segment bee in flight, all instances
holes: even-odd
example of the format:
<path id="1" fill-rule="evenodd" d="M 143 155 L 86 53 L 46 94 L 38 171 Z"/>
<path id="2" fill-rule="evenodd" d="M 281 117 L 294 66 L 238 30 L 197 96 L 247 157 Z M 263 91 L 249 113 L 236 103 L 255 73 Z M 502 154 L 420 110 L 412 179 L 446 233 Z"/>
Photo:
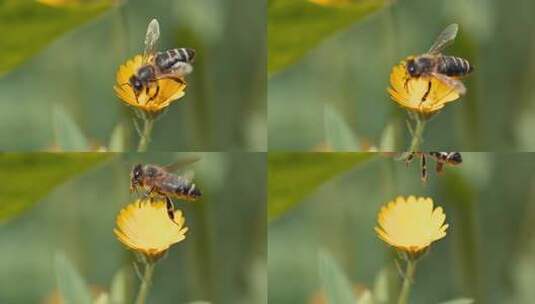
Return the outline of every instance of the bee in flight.
<path id="1" fill-rule="evenodd" d="M 443 172 L 444 165 L 456 166 L 462 163 L 462 155 L 458 152 L 412 152 L 407 155 L 405 159 L 407 166 L 414 158 L 419 156 L 421 159 L 421 178 L 422 182 L 426 182 L 428 177 L 427 170 L 427 162 L 426 158 L 429 157 L 435 160 L 436 164 L 436 173 L 439 174 Z"/>
<path id="2" fill-rule="evenodd" d="M 197 200 L 201 195 L 199 188 L 192 181 L 191 176 L 182 175 L 178 175 L 171 173 L 182 167 L 197 161 L 199 159 L 184 159 L 165 167 L 149 164 L 138 164 L 133 167 L 130 178 L 130 189 L 132 192 L 140 190 L 144 190 L 144 196 L 152 198 L 158 197 L 166 199 L 167 212 L 170 219 L 174 219 L 174 205 L 171 198 L 193 202 Z"/>
<path id="3" fill-rule="evenodd" d="M 426 77 L 431 76 L 436 78 L 455 90 L 462 96 L 467 92 L 464 84 L 458 79 L 472 72 L 474 68 L 467 60 L 459 57 L 443 55 L 441 52 L 445 47 L 453 43 L 458 31 L 458 24 L 451 24 L 444 29 L 437 38 L 427 53 L 421 55 L 408 57 L 406 64 L 407 73 L 412 77 Z M 425 100 L 431 89 L 431 81 L 429 81 L 427 90 L 421 101 Z M 406 80 L 406 86 L 409 79 Z"/>
<path id="4" fill-rule="evenodd" d="M 171 49 L 161 52 L 156 52 L 156 45 L 160 34 L 158 21 L 154 18 L 149 24 L 147 30 L 144 43 L 145 47 L 142 59 L 142 66 L 133 74 L 125 85 L 129 85 L 133 90 L 137 100 L 144 90 L 149 97 L 148 102 L 154 100 L 159 93 L 159 89 L 158 80 L 163 79 L 170 79 L 180 83 L 184 83 L 183 77 L 193 72 L 193 64 L 196 54 L 195 50 L 190 48 L 179 48 Z M 156 87 L 155 93 L 149 96 L 151 87 Z"/>

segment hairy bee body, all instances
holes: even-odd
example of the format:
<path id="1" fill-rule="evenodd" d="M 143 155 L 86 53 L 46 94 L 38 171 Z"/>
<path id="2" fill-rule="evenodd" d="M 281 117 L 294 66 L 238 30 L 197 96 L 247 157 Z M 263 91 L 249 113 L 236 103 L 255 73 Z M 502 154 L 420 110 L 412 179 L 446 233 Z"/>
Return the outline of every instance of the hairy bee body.
<path id="1" fill-rule="evenodd" d="M 157 20 L 153 19 L 148 26 L 144 41 L 145 47 L 142 59 L 143 65 L 129 78 L 128 82 L 121 85 L 129 85 L 133 90 L 137 100 L 144 90 L 148 96 L 151 87 L 156 87 L 155 93 L 150 96 L 147 102 L 154 100 L 158 95 L 160 88 L 157 80 L 164 79 L 169 79 L 184 84 L 183 77 L 191 73 L 194 70 L 192 64 L 195 57 L 195 50 L 188 48 L 175 48 L 160 52 L 156 52 L 156 44 L 159 38 L 160 34 L 159 24 Z"/>
<path id="2" fill-rule="evenodd" d="M 466 59 L 454 56 L 439 56 L 438 61 L 436 66 L 436 70 L 438 73 L 446 75 L 452 77 L 462 77 L 472 72 L 474 68 L 470 64 Z"/>
<path id="3" fill-rule="evenodd" d="M 160 166 L 150 165 L 136 165 L 132 171 L 131 184 L 131 189 L 134 191 L 142 187 L 148 195 L 154 194 L 186 201 L 196 201 L 201 195 L 199 188 L 190 180 L 182 176 L 176 175 L 168 172 Z"/>
<path id="4" fill-rule="evenodd" d="M 156 53 L 154 61 L 157 67 L 164 73 L 170 72 L 180 67 L 185 64 L 190 64 L 194 62 L 195 56 L 195 50 L 188 48 L 176 48 L 174 49 L 170 49 L 166 51 Z"/>
<path id="5" fill-rule="evenodd" d="M 430 54 L 426 54 L 409 58 L 407 62 L 407 70 L 412 77 L 429 76 L 436 73 L 452 77 L 461 77 L 465 76 L 473 71 L 473 67 L 466 59 L 454 56 L 447 56 L 439 54 L 434 55 Z"/>

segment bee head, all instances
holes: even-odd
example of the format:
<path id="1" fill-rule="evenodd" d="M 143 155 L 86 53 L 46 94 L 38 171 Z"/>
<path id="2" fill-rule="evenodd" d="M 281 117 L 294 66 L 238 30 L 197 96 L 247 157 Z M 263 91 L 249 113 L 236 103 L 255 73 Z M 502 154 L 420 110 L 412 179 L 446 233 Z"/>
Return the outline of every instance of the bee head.
<path id="1" fill-rule="evenodd" d="M 407 61 L 407 70 L 410 76 L 412 77 L 416 77 L 420 76 L 421 72 L 421 70 L 419 66 L 415 60 L 413 59 L 411 59 Z"/>
<path id="2" fill-rule="evenodd" d="M 135 74 L 130 77 L 129 82 L 133 89 L 136 96 L 140 94 L 143 88 L 143 84 L 139 78 L 138 78 Z"/>
<path id="3" fill-rule="evenodd" d="M 140 164 L 136 164 L 133 168 L 131 172 L 131 176 L 130 191 L 135 191 L 139 186 L 140 188 L 143 184 L 142 180 L 143 178 L 143 166 Z"/>
<path id="4" fill-rule="evenodd" d="M 453 152 L 449 158 L 450 163 L 455 164 L 453 165 L 457 165 L 461 163 L 462 163 L 462 157 L 460 153 L 458 152 Z"/>

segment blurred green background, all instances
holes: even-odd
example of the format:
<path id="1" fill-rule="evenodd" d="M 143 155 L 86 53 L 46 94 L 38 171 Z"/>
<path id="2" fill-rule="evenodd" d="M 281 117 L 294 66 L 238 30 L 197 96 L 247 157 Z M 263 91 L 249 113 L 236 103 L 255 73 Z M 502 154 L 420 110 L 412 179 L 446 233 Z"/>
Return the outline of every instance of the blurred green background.
<path id="1" fill-rule="evenodd" d="M 116 216 L 120 209 L 137 197 L 129 192 L 129 171 L 135 162 L 167 164 L 186 155 L 169 153 L 119 154 L 94 154 L 82 153 L 48 154 L 44 153 L 14 154 L 0 154 L 0 172 L 14 172 L 0 175 L 4 190 L 0 194 L 0 246 L 3 250 L 0 254 L 0 303 L 44 303 L 44 299 L 56 289 L 54 257 L 57 252 L 63 252 L 91 286 L 106 290 L 116 272 L 123 267 L 129 270 L 129 289 L 135 292 L 140 284 L 132 272 L 133 255 L 120 244 L 113 233 Z M 189 230 L 185 240 L 171 248 L 167 256 L 158 262 L 148 303 L 188 303 L 201 300 L 213 303 L 266 303 L 266 189 L 266 159 L 262 153 L 199 153 L 201 160 L 189 168 L 195 173 L 194 181 L 203 192 L 203 197 L 196 203 L 175 202 L 175 206 L 183 210 Z M 38 185 L 48 183 L 62 175 L 63 182 L 38 201 L 34 208 L 27 208 L 17 216 L 5 212 L 14 201 L 32 197 L 34 189 L 43 189 Z"/>
<path id="2" fill-rule="evenodd" d="M 449 226 L 447 236 L 433 245 L 430 251 L 418 264 L 410 302 L 416 304 L 437 303 L 460 297 L 474 298 L 477 303 L 533 303 L 535 278 L 535 237 L 532 226 L 535 216 L 535 153 L 463 153 L 464 163 L 457 167 L 446 167 L 443 176 L 436 176 L 433 162 L 429 162 L 430 180 L 426 186 L 421 185 L 419 165 L 417 161 L 406 167 L 404 163 L 382 154 L 334 154 L 317 153 L 308 154 L 282 153 L 270 153 L 269 164 L 268 210 L 271 216 L 273 207 L 285 202 L 290 204 L 286 212 L 271 217 L 268 229 L 268 264 L 269 302 L 278 304 L 309 303 L 320 304 L 310 299 L 323 287 L 318 258 L 320 251 L 329 254 L 350 282 L 373 290 L 377 275 L 385 268 L 389 278 L 390 301 L 381 303 L 396 303 L 401 280 L 394 265 L 395 251 L 378 238 L 373 230 L 380 207 L 399 195 L 430 196 L 436 204 L 444 208 Z M 332 178 L 328 175 L 342 162 L 348 163 L 343 173 Z M 320 185 L 310 183 L 311 176 L 321 175 L 326 176 Z M 289 203 L 288 197 L 294 197 L 297 192 L 302 193 L 301 198 Z M 285 177 L 293 179 L 292 186 L 283 186 L 288 182 Z"/>
<path id="3" fill-rule="evenodd" d="M 0 7 L 2 41 L 0 47 L 0 150 L 50 150 L 57 147 L 57 136 L 65 125 L 64 115 L 56 115 L 53 109 L 59 109 L 69 117 L 87 138 L 93 149 L 107 145 L 114 130 L 122 126 L 130 149 L 134 149 L 138 139 L 132 124 L 133 113 L 116 97 L 113 90 L 117 68 L 128 59 L 142 52 L 145 32 L 149 21 L 155 17 L 159 20 L 161 29 L 159 48 L 164 49 L 186 46 L 196 48 L 198 52 L 194 73 L 189 77 L 186 96 L 171 106 L 165 115 L 157 121 L 149 149 L 155 151 L 264 151 L 266 147 L 266 22 L 264 1 L 216 0 L 160 0 L 148 1 L 138 0 L 118 1 L 105 0 L 81 1 L 79 5 L 49 7 L 32 0 L 1 0 Z"/>
<path id="4" fill-rule="evenodd" d="M 504 1 L 494 0 L 461 0 L 439 1 L 415 0 L 400 1 L 366 0 L 345 1 L 353 4 L 334 6 L 319 6 L 304 0 L 287 1 L 281 0 L 270 0 L 268 25 L 269 47 L 268 119 L 270 149 L 299 151 L 324 150 L 327 142 L 332 150 L 366 150 L 372 147 L 380 148 L 386 131 L 392 139 L 387 151 L 408 150 L 409 136 L 405 123 L 408 114 L 391 100 L 387 93 L 391 68 L 407 56 L 427 51 L 436 37 L 448 24 L 459 23 L 460 30 L 456 41 L 445 53 L 466 58 L 476 67 L 474 73 L 466 78 L 467 94 L 458 101 L 449 105 L 428 124 L 424 136 L 423 150 L 448 151 L 534 151 L 535 141 L 531 131 L 535 128 L 535 92 L 533 85 L 535 70 L 535 22 L 531 12 L 535 11 L 535 2 L 527 0 Z M 353 142 L 334 148 L 332 143 L 341 140 L 330 138 L 333 127 Z"/>

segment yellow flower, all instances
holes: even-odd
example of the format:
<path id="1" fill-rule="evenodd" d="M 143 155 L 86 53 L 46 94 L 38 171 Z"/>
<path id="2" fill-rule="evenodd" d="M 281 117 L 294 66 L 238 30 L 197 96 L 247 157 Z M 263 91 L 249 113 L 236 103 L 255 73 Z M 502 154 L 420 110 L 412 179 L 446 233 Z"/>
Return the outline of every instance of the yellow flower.
<path id="1" fill-rule="evenodd" d="M 164 109 L 170 105 L 173 101 L 177 100 L 185 95 L 184 91 L 186 87 L 185 80 L 181 77 L 182 83 L 171 79 L 161 79 L 157 81 L 157 86 L 153 84 L 150 88 L 148 94 L 144 89 L 137 98 L 131 85 L 129 85 L 129 80 L 143 64 L 141 55 L 137 55 L 132 59 L 127 61 L 126 64 L 120 66 L 116 76 L 117 83 L 114 87 L 115 92 L 120 99 L 129 105 L 142 110 L 150 112 L 157 112 Z"/>
<path id="2" fill-rule="evenodd" d="M 406 67 L 406 60 L 395 66 L 394 66 L 390 75 L 390 81 L 391 87 L 387 88 L 392 100 L 408 110 L 426 115 L 434 113 L 443 108 L 446 104 L 455 100 L 460 97 L 459 93 L 453 88 L 433 76 L 410 77 Z"/>
<path id="3" fill-rule="evenodd" d="M 433 202 L 431 198 L 415 198 L 413 195 L 406 198 L 399 196 L 393 201 L 382 207 L 378 215 L 378 221 L 379 227 L 375 227 L 375 231 L 382 240 L 399 250 L 404 251 L 410 254 L 415 254 L 430 246 L 431 243 L 446 236 L 446 230 L 449 224 L 444 224 L 445 220 L 445 215 L 441 207 L 433 208 Z"/>
<path id="4" fill-rule="evenodd" d="M 151 201 L 150 199 L 141 199 L 132 203 L 120 211 L 117 217 L 114 232 L 121 243 L 133 250 L 143 254 L 148 257 L 154 260 L 164 254 L 170 246 L 185 239 L 185 234 L 189 228 L 184 226 L 185 219 L 180 210 L 174 210 L 174 220 L 170 219 L 167 213 L 166 202 L 162 200 Z"/>

